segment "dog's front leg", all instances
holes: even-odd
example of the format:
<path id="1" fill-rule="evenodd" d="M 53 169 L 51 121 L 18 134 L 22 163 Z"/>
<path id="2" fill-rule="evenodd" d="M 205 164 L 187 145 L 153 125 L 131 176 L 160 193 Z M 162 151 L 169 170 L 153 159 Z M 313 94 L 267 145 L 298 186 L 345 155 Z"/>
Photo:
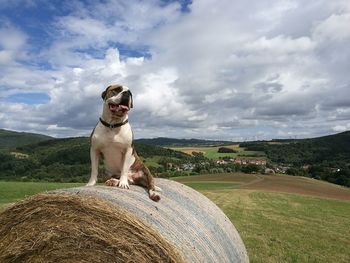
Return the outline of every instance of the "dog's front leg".
<path id="1" fill-rule="evenodd" d="M 132 153 L 133 149 L 130 147 L 128 147 L 123 157 L 122 167 L 121 172 L 120 183 L 119 181 L 118 187 L 125 189 L 129 189 L 128 177 L 128 173 L 131 165 L 133 164 L 131 163 L 132 157 Z"/>
<path id="2" fill-rule="evenodd" d="M 90 179 L 87 185 L 85 186 L 92 186 L 96 184 L 98 173 L 99 155 L 100 154 L 99 152 L 95 150 L 91 147 L 90 151 L 91 165 L 91 174 Z"/>

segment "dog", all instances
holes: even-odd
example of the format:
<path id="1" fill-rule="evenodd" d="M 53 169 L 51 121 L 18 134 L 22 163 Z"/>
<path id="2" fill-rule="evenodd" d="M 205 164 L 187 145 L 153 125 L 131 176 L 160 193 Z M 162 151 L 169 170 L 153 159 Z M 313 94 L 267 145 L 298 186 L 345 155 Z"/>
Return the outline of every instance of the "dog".
<path id="1" fill-rule="evenodd" d="M 102 116 L 92 132 L 90 139 L 91 145 L 90 149 L 91 167 L 91 176 L 87 186 L 93 186 L 97 182 L 99 158 L 103 157 L 108 173 L 114 177 L 104 182 L 109 186 L 117 186 L 123 189 L 129 189 L 129 184 L 134 184 L 144 186 L 148 191 L 149 197 L 154 201 L 160 201 L 160 196 L 155 189 L 154 179 L 149 170 L 138 156 L 133 144 L 133 135 L 131 127 L 128 121 L 128 112 L 133 106 L 132 94 L 128 87 L 118 84 L 112 84 L 106 88 L 106 90 L 102 92 L 101 96 L 104 102 Z"/>

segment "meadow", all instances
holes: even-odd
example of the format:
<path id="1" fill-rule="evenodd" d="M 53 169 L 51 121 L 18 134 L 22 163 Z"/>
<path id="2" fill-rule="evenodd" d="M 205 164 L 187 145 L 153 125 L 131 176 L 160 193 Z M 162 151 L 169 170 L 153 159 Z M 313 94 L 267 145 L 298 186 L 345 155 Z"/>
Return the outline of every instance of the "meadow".
<path id="1" fill-rule="evenodd" d="M 302 177 L 249 175 L 237 173 L 214 176 L 177 177 L 176 180 L 196 189 L 205 195 L 220 207 L 233 223 L 243 239 L 252 263 L 265 262 L 349 262 L 350 258 L 350 227 L 350 190 L 339 186 Z M 215 187 L 219 181 L 219 187 Z"/>
<path id="2" fill-rule="evenodd" d="M 10 204 L 20 200 L 28 196 L 33 195 L 37 193 L 53 190 L 67 188 L 82 186 L 84 184 L 74 183 L 58 183 L 36 182 L 10 182 L 0 181 L 0 211 Z"/>
<path id="3" fill-rule="evenodd" d="M 270 176 L 236 173 L 232 174 L 209 175 L 173 178 L 177 181 L 181 182 L 199 191 L 210 199 L 222 209 L 238 230 L 246 246 L 251 262 L 345 262 L 350 262 L 350 189 L 307 178 L 286 176 Z M 48 190 L 78 186 L 81 184 L 38 183 L 24 183 L 0 182 L 0 209 L 5 207 L 10 203 L 29 195 Z"/>

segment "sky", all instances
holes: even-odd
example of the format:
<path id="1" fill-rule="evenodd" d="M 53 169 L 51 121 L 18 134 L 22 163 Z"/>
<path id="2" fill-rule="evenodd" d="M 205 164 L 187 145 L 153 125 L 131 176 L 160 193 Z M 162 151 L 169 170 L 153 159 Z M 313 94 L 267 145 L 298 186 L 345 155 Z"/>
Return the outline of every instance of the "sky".
<path id="1" fill-rule="evenodd" d="M 350 0 L 249 0 L 178 0 L 127 0 L 79 0 L 60 1 L 32 0 L 0 0 L 0 129 L 40 133 L 58 137 L 88 136 L 96 124 L 102 110 L 101 92 L 111 83 L 119 83 L 130 87 L 134 98 L 134 107 L 128 115 L 136 138 L 171 137 L 242 141 L 251 140 L 266 140 L 278 138 L 303 138 L 316 137 L 350 130 Z"/>

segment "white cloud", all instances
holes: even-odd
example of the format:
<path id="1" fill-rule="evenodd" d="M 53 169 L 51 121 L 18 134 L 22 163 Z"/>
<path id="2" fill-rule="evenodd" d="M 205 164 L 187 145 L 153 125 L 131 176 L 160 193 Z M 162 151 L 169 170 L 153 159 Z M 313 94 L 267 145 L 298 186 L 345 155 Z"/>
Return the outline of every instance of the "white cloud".
<path id="1" fill-rule="evenodd" d="M 280 35 L 273 38 L 268 39 L 264 36 L 255 41 L 250 44 L 249 42 L 247 46 L 247 51 L 252 52 L 256 51 L 265 52 L 269 52 L 269 54 L 282 54 L 299 53 L 308 52 L 312 51 L 315 45 L 310 38 L 306 37 L 302 37 L 294 39 L 290 37 L 286 37 L 282 35 Z"/>
<path id="2" fill-rule="evenodd" d="M 342 14 L 334 14 L 330 15 L 327 19 L 318 23 L 315 27 L 313 31 L 313 38 L 314 38 L 320 41 L 335 41 L 339 42 L 344 41 L 349 41 L 350 37 L 350 30 L 349 26 L 350 22 L 350 13 L 344 13 Z"/>
<path id="3" fill-rule="evenodd" d="M 26 36 L 24 33 L 17 29 L 12 26 L 7 26 L 0 28 L 0 45 L 2 49 L 11 50 L 18 50 L 23 47 L 26 42 Z"/>
<path id="4" fill-rule="evenodd" d="M 333 129 L 333 131 L 338 132 L 343 132 L 349 130 L 350 130 L 350 123 L 348 123 L 344 125 L 337 125 L 331 129 Z"/>
<path id="5" fill-rule="evenodd" d="M 221 1 L 205 0 L 192 2 L 187 13 L 181 12 L 179 3 L 166 4 L 160 1 L 129 1 L 127 5 L 118 0 L 102 3 L 77 1 L 66 3 L 69 14 L 58 16 L 47 26 L 53 41 L 37 53 L 28 48 L 28 36 L 17 27 L 11 26 L 0 34 L 9 36 L 5 41 L 0 36 L 0 59 L 6 66 L 1 68 L 0 85 L 7 88 L 0 91 L 2 98 L 22 92 L 35 91 L 46 92 L 50 97 L 50 102 L 40 106 L 10 104 L 3 99 L 3 110 L 6 114 L 0 115 L 0 124 L 7 128 L 30 130 L 37 124 L 37 131 L 61 136 L 89 133 L 98 118 L 101 108 L 100 94 L 109 83 L 118 82 L 128 85 L 134 93 L 135 107 L 129 114 L 137 137 L 151 137 L 162 136 L 224 138 L 261 138 L 320 135 L 349 128 L 346 123 L 349 119 L 349 103 L 345 98 L 350 97 L 349 84 L 350 52 L 348 45 L 350 34 L 350 9 L 348 1 L 331 1 L 319 0 L 310 2 L 291 0 L 281 1 L 273 0 L 245 2 L 225 0 Z M 30 65 L 21 62 L 22 58 L 44 61 L 50 65 L 50 69 L 35 66 L 35 60 Z M 29 113 L 21 116 L 20 120 L 14 117 L 21 112 Z"/>
<path id="6" fill-rule="evenodd" d="M 18 59 L 22 59 L 26 58 L 25 46 L 27 41 L 27 37 L 25 33 L 10 24 L 6 23 L 0 27 L 0 65 L 7 65 L 14 64 Z"/>

